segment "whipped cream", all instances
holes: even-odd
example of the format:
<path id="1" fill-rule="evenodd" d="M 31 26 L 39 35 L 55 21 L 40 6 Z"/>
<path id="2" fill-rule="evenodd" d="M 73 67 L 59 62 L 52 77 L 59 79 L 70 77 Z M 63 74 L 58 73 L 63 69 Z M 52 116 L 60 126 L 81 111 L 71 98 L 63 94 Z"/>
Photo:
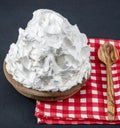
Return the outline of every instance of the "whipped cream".
<path id="1" fill-rule="evenodd" d="M 69 89 L 79 83 L 82 83 L 83 78 L 87 79 L 90 74 L 91 66 L 89 60 L 90 52 L 90 48 L 87 44 L 87 38 L 85 34 L 81 33 L 76 25 L 71 25 L 66 18 L 59 14 L 51 10 L 45 9 L 40 9 L 33 12 L 33 17 L 28 23 L 26 29 L 19 28 L 19 34 L 17 42 L 11 44 L 9 51 L 5 59 L 6 64 L 6 68 L 9 74 L 13 75 L 13 79 L 17 81 L 26 87 L 41 91 L 64 91 Z"/>

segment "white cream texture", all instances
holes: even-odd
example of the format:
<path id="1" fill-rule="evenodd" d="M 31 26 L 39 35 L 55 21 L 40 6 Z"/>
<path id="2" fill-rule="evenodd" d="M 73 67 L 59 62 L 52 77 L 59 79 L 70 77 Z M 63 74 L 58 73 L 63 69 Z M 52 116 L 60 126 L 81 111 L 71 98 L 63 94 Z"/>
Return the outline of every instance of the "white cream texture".
<path id="1" fill-rule="evenodd" d="M 77 25 L 71 25 L 66 18 L 65 18 L 61 15 L 51 10 L 45 9 L 38 9 L 40 10 L 36 10 L 33 14 L 33 18 L 29 21 L 27 26 L 24 31 L 24 29 L 20 28 L 19 30 L 19 34 L 17 42 L 11 44 L 10 48 L 5 60 L 6 62 L 6 68 L 9 74 L 11 74 L 16 81 L 20 82 L 24 86 L 28 88 L 30 88 L 41 91 L 64 91 L 71 88 L 79 83 L 82 83 L 83 78 L 87 79 L 87 78 L 90 74 L 91 66 L 89 60 L 90 52 L 90 48 L 87 44 L 87 38 L 85 34 L 80 33 L 79 29 L 78 29 Z"/>

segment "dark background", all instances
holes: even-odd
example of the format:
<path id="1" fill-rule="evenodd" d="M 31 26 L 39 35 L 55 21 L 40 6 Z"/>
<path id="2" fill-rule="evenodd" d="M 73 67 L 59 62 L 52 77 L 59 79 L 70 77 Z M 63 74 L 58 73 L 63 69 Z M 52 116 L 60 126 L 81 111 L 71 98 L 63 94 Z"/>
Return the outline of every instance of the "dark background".
<path id="1" fill-rule="evenodd" d="M 11 43 L 16 42 L 18 35 L 18 28 L 20 27 L 25 28 L 27 23 L 32 17 L 32 12 L 37 9 L 42 8 L 52 9 L 53 10 L 58 12 L 67 18 L 73 24 L 77 24 L 80 29 L 80 31 L 86 33 L 86 35 L 90 38 L 92 37 L 103 38 L 120 39 L 120 0 L 0 0 L 0 128 L 40 128 L 55 127 L 62 128 L 60 127 L 66 128 L 70 128 L 68 127 L 75 128 L 81 127 L 84 128 L 88 128 L 92 127 L 105 128 L 106 126 L 110 128 L 114 127 L 115 128 L 120 127 L 119 125 L 57 125 L 38 125 L 34 116 L 35 102 L 34 100 L 31 100 L 19 94 L 8 82 L 5 78 L 4 74 L 2 69 L 3 61 Z"/>

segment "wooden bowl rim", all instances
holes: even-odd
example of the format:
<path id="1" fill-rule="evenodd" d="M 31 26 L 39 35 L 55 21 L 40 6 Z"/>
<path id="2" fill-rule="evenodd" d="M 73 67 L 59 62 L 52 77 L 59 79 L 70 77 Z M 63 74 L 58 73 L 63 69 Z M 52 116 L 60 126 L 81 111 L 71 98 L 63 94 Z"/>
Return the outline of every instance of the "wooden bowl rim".
<path id="1" fill-rule="evenodd" d="M 3 66 L 3 70 L 6 78 L 10 83 L 18 92 L 27 97 L 30 98 L 37 100 L 47 101 L 51 100 L 49 101 L 55 101 L 59 99 L 60 100 L 64 99 L 71 96 L 81 89 L 81 87 L 85 84 L 87 80 L 85 79 L 83 79 L 82 84 L 78 84 L 67 90 L 62 92 L 60 91 L 55 92 L 49 91 L 50 92 L 46 91 L 40 91 L 33 89 L 24 87 L 23 85 L 13 79 L 11 74 L 8 73 L 6 69 L 6 63 L 4 60 Z"/>

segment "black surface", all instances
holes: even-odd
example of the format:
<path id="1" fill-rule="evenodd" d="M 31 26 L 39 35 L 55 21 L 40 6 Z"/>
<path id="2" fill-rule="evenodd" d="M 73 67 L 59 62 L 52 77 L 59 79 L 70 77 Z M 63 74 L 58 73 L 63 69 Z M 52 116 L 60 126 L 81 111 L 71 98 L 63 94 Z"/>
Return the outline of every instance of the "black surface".
<path id="1" fill-rule="evenodd" d="M 41 128 L 56 127 L 61 128 L 59 127 L 67 128 L 71 127 L 72 128 L 76 128 L 80 127 L 85 128 L 91 128 L 89 127 L 96 128 L 94 127 L 103 128 L 107 127 L 112 128 L 112 127 L 116 128 L 120 126 L 118 125 L 38 125 L 34 116 L 35 102 L 35 101 L 26 98 L 19 94 L 8 82 L 5 78 L 2 68 L 3 59 L 8 51 L 9 47 L 12 42 L 16 42 L 18 35 L 18 28 L 20 27 L 25 28 L 28 21 L 31 19 L 33 11 L 39 8 L 46 8 L 54 10 L 60 13 L 67 18 L 73 24 L 77 24 L 80 29 L 80 31 L 86 33 L 88 37 L 96 37 L 116 39 L 120 39 L 120 0 L 0 0 L 0 128 Z"/>

